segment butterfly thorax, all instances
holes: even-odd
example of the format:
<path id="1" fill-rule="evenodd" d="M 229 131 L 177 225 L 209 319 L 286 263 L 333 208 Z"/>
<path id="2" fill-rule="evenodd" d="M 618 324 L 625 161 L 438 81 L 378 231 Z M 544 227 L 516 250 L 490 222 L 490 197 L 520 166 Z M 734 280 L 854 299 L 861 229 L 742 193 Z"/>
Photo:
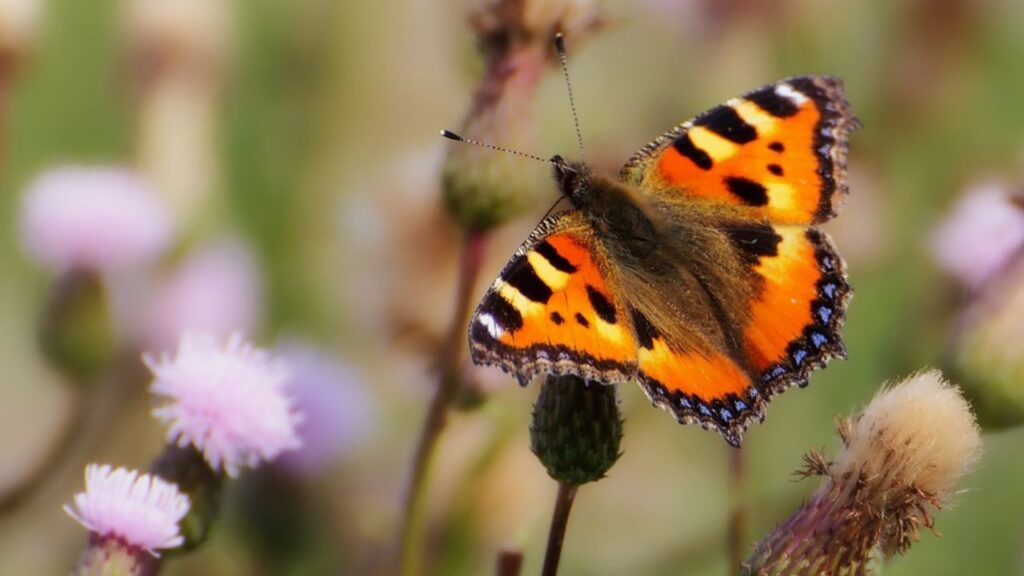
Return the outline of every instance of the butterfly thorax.
<path id="1" fill-rule="evenodd" d="M 598 261 L 607 267 L 605 271 L 622 291 L 631 295 L 637 308 L 670 346 L 695 346 L 700 339 L 735 353 L 738 342 L 728 342 L 723 333 L 739 329 L 747 320 L 742 303 L 751 297 L 750 283 L 732 281 L 748 273 L 741 260 L 733 254 L 729 238 L 709 222 L 725 215 L 709 213 L 702 204 L 668 200 L 653 190 L 641 190 L 628 182 L 596 173 L 583 162 L 563 162 L 556 165 L 555 175 L 562 193 L 589 223 L 601 252 Z"/>
<path id="2" fill-rule="evenodd" d="M 656 248 L 658 241 L 658 227 L 638 201 L 638 196 L 630 185 L 596 173 L 583 162 L 567 162 L 556 156 L 555 177 L 561 192 L 590 222 L 599 235 L 616 239 L 618 244 L 637 257 L 647 256 Z"/>

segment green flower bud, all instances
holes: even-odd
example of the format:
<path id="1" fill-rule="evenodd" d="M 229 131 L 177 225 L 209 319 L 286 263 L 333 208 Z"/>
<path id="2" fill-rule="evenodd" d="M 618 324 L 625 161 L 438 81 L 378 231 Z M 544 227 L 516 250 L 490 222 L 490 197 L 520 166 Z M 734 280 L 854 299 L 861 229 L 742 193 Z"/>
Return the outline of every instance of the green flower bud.
<path id="1" fill-rule="evenodd" d="M 191 446 L 181 447 L 170 443 L 151 465 L 151 473 L 177 485 L 182 492 L 188 496 L 191 504 L 189 511 L 180 523 L 180 531 L 185 540 L 184 544 L 169 553 L 180 553 L 193 550 L 205 541 L 220 511 L 223 489 L 223 474 L 212 470 L 202 455 Z"/>
<path id="2" fill-rule="evenodd" d="M 531 430 L 531 448 L 555 480 L 567 486 L 577 486 L 601 479 L 619 458 L 622 426 L 617 400 L 616 387 L 587 381 L 576 376 L 547 377 L 534 408 Z"/>
<path id="3" fill-rule="evenodd" d="M 574 46 L 602 23 L 597 6 L 592 0 L 497 0 L 486 4 L 470 19 L 485 63 L 484 74 L 475 91 L 472 105 L 458 132 L 465 137 L 489 144 L 526 152 L 536 150 L 538 128 L 533 109 L 540 81 L 546 69 L 557 61 L 553 47 L 554 33 L 561 30 Z M 464 143 L 449 146 L 441 180 L 444 205 L 461 227 L 474 231 L 486 231 L 517 215 L 543 192 L 552 188 L 542 186 L 540 177 L 546 171 L 524 168 L 525 159 L 516 156 Z"/>
<path id="4" fill-rule="evenodd" d="M 1024 424 L 1024 324 L 1020 323 L 1024 315 L 1024 261 L 985 289 L 979 300 L 967 310 L 958 338 L 954 358 L 965 393 L 977 412 L 980 423 L 987 429 L 999 429 Z"/>
<path id="5" fill-rule="evenodd" d="M 59 369 L 76 381 L 86 381 L 96 376 L 112 360 L 115 350 L 115 336 L 105 288 L 97 275 L 91 272 L 72 270 L 59 278 L 54 285 L 43 317 L 40 333 L 40 343 L 44 353 Z"/>

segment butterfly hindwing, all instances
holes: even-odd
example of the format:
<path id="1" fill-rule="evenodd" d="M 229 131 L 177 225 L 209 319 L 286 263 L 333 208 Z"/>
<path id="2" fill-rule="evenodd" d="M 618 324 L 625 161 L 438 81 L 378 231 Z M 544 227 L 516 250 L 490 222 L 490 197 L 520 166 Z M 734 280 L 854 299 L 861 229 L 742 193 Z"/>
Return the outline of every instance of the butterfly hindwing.
<path id="1" fill-rule="evenodd" d="M 624 181 L 643 188 L 681 194 L 687 197 L 744 207 L 751 217 L 784 224 L 810 224 L 823 222 L 834 216 L 846 190 L 846 156 L 848 132 L 858 125 L 845 99 L 840 80 L 829 77 L 807 76 L 787 79 L 751 92 L 712 109 L 664 134 L 646 146 L 626 163 L 620 174 Z"/>
<path id="2" fill-rule="evenodd" d="M 826 234 L 813 228 L 794 226 L 776 226 L 772 228 L 774 246 L 768 254 L 761 255 L 751 266 L 761 279 L 757 297 L 750 302 L 750 320 L 743 333 L 744 351 L 750 365 L 759 372 L 761 382 L 773 391 L 804 380 L 812 368 L 821 367 L 830 357 L 846 357 L 840 332 L 851 291 L 846 279 L 843 261 L 835 251 Z"/>
<path id="3" fill-rule="evenodd" d="M 515 254 L 485 295 L 472 318 L 470 328 L 470 347 L 474 362 L 497 365 L 516 376 L 524 385 L 535 373 L 573 374 L 607 383 L 623 382 L 631 378 L 635 373 L 636 345 L 630 321 L 611 284 L 602 253 L 589 227 L 579 213 L 572 211 L 554 215 L 543 221 Z"/>
<path id="4" fill-rule="evenodd" d="M 680 347 L 655 329 L 640 311 L 633 312 L 638 342 L 638 382 L 654 404 L 674 414 L 681 423 L 698 423 L 707 429 L 718 430 L 729 443 L 735 446 L 740 444 L 743 432 L 750 420 L 760 416 L 757 412 L 759 393 L 748 370 L 723 350 Z"/>

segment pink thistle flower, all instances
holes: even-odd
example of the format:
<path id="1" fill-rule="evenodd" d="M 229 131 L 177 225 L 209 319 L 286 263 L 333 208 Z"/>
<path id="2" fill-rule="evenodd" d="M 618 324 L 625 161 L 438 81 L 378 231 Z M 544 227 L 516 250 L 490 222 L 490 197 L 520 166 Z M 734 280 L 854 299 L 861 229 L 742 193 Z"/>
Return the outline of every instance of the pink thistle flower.
<path id="1" fill-rule="evenodd" d="M 200 247 L 191 253 L 168 275 L 160 280 L 146 304 L 142 314 L 142 337 L 147 346 L 156 349 L 167 349 L 173 347 L 181 334 L 188 332 L 205 333 L 220 337 L 226 337 L 236 331 L 251 333 L 259 326 L 263 295 L 262 277 L 256 258 L 248 244 L 239 239 L 228 238 Z"/>
<path id="2" fill-rule="evenodd" d="M 135 174 L 125 169 L 111 167 L 101 168 L 65 167 L 51 170 L 41 175 L 30 185 L 23 198 L 21 219 L 23 244 L 29 255 L 40 264 L 61 271 L 78 268 L 107 272 L 137 266 L 155 259 L 170 243 L 173 233 L 172 216 L 155 192 Z"/>
<path id="3" fill-rule="evenodd" d="M 366 440 L 376 420 L 376 410 L 360 378 L 350 366 L 307 345 L 289 342 L 278 350 L 291 369 L 291 376 L 286 387 L 304 417 L 297 430 L 303 444 L 300 449 L 283 454 L 278 460 L 285 468 L 296 474 L 310 476 L 317 474 L 337 459 L 349 454 Z"/>
<path id="4" fill-rule="evenodd" d="M 157 477 L 122 468 L 113 469 L 108 465 L 91 464 L 86 467 L 85 476 L 86 490 L 75 495 L 73 505 L 65 505 L 64 509 L 69 515 L 94 533 L 105 539 L 118 539 L 129 545 L 145 551 L 154 556 L 159 556 L 157 550 L 179 547 L 184 541 L 178 525 L 190 508 L 189 498 L 180 492 L 177 485 Z"/>
<path id="5" fill-rule="evenodd" d="M 164 353 L 158 360 L 147 353 L 143 360 L 155 377 L 151 390 L 162 401 L 152 414 L 169 425 L 168 440 L 181 446 L 194 445 L 214 470 L 224 469 L 229 476 L 236 476 L 241 465 L 254 467 L 262 461 L 272 460 L 281 453 L 302 446 L 295 428 L 303 418 L 293 410 L 284 388 L 290 374 L 284 363 L 246 342 L 236 333 L 223 344 L 211 336 L 183 335 L 173 359 Z"/>
<path id="6" fill-rule="evenodd" d="M 947 218 L 936 230 L 931 243 L 932 252 L 940 266 L 955 276 L 965 285 L 976 290 L 1006 266 L 1015 253 L 1024 248 L 1024 207 L 1015 201 L 1005 186 L 997 183 L 989 183 L 972 188 L 958 201 Z"/>

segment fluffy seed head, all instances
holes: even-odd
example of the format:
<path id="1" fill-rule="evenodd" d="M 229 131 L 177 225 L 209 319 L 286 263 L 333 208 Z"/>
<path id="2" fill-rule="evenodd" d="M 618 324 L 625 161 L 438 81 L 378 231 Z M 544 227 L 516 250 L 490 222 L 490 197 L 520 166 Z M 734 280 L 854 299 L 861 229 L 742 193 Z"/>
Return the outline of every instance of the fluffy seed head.
<path id="1" fill-rule="evenodd" d="M 978 428 L 970 408 L 957 387 L 945 381 L 939 371 L 933 369 L 917 373 L 904 381 L 879 392 L 857 420 L 850 425 L 846 440 L 846 449 L 835 462 L 833 474 L 837 476 L 858 475 L 871 484 L 880 495 L 912 486 L 943 501 L 949 497 L 962 476 L 973 468 L 981 455 L 981 441 Z"/>
<path id="2" fill-rule="evenodd" d="M 833 574 L 866 575 L 877 550 L 886 556 L 905 552 L 918 538 L 920 528 L 934 528 L 934 511 L 949 501 L 959 480 L 978 462 L 982 445 L 974 416 L 957 388 L 943 380 L 940 371 L 928 369 L 879 392 L 859 417 L 839 421 L 839 434 L 846 448 L 833 463 L 815 451 L 807 455 L 803 476 L 824 476 L 825 482 L 812 498 L 761 542 L 743 570 L 750 574 Z"/>

